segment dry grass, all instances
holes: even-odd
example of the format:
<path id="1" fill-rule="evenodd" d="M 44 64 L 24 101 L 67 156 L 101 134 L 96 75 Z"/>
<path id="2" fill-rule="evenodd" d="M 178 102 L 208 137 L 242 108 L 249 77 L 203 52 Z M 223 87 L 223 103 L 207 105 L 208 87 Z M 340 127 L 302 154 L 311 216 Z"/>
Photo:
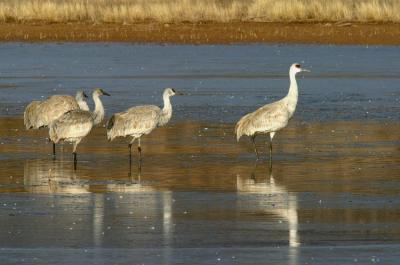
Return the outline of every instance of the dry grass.
<path id="1" fill-rule="evenodd" d="M 97 23 L 131 23 L 143 21 L 170 22 L 185 22 L 214 21 L 218 22 L 241 21 L 286 22 L 307 22 L 318 21 L 335 22 L 340 21 L 363 22 L 400 22 L 400 0 L 273 0 L 149 0 L 0 0 L 0 20 L 4 22 L 11 21 L 27 22 L 32 21 L 59 22 L 69 22 L 73 21 Z"/>

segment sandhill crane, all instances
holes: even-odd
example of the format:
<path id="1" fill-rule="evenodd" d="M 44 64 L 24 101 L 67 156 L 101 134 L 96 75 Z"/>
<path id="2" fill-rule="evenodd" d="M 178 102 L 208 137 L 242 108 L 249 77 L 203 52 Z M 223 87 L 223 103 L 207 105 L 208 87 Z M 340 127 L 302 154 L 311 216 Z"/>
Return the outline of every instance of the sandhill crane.
<path id="1" fill-rule="evenodd" d="M 88 106 L 85 100 L 88 96 L 81 90 L 79 90 L 74 98 L 68 95 L 54 95 L 50 97 L 43 101 L 34 101 L 29 104 L 26 108 L 24 112 L 24 124 L 27 130 L 32 129 L 38 129 L 48 127 L 50 123 L 57 119 L 66 112 L 80 108 L 84 110 L 89 110 Z M 55 155 L 55 144 L 53 141 L 53 155 Z"/>
<path id="2" fill-rule="evenodd" d="M 157 106 L 153 105 L 135 106 L 123 112 L 117 113 L 112 116 L 108 122 L 107 127 L 107 137 L 110 142 L 117 137 L 122 137 L 131 136 L 132 140 L 129 144 L 129 155 L 131 159 L 131 148 L 134 141 L 138 139 L 139 162 L 141 159 L 141 149 L 140 140 L 141 136 L 150 133 L 158 126 L 162 126 L 168 123 L 172 115 L 172 106 L 170 101 L 170 97 L 180 93 L 171 88 L 166 88 L 163 93 L 164 106 L 162 110 Z"/>
<path id="3" fill-rule="evenodd" d="M 103 120 L 104 116 L 104 108 L 100 98 L 101 95 L 105 95 L 110 96 L 110 95 L 101 89 L 97 87 L 93 92 L 92 96 L 95 103 L 95 108 L 94 112 L 87 111 L 78 109 L 70 111 L 64 114 L 58 119 L 51 123 L 49 127 L 49 132 L 50 138 L 54 143 L 58 143 L 61 140 L 67 141 L 73 143 L 73 151 L 74 167 L 76 168 L 77 157 L 76 150 L 77 146 L 84 137 L 91 131 L 92 127 L 98 124 Z"/>
<path id="4" fill-rule="evenodd" d="M 272 161 L 272 140 L 276 132 L 285 127 L 295 111 L 298 99 L 298 88 L 295 75 L 301 71 L 309 72 L 309 70 L 301 68 L 301 64 L 295 63 L 289 68 L 290 85 L 288 94 L 280 100 L 269 104 L 267 104 L 253 112 L 246 115 L 241 118 L 236 125 L 235 130 L 238 142 L 242 135 L 250 136 L 253 143 L 255 152 L 258 160 L 259 156 L 255 142 L 255 137 L 260 134 L 269 134 L 270 144 L 270 161 Z"/>

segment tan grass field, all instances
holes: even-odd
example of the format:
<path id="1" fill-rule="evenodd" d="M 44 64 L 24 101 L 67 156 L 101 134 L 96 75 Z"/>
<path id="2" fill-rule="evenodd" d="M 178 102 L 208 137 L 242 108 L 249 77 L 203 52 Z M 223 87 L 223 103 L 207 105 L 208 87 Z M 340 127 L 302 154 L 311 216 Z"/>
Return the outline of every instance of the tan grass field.
<path id="1" fill-rule="evenodd" d="M 53 22 L 118 23 L 125 24 L 150 21 L 165 23 L 176 22 L 200 22 L 204 21 L 223 22 L 340 22 L 359 22 L 396 23 L 400 22 L 400 0 L 213 0 L 87 0 L 0 0 L 0 20 L 4 22 L 30 22 L 34 21 Z"/>

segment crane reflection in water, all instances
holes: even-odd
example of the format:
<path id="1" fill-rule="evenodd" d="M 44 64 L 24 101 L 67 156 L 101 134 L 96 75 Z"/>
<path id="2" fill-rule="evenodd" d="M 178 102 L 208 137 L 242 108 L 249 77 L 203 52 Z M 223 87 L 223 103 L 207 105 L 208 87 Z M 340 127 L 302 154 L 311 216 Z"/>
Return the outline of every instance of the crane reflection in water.
<path id="1" fill-rule="evenodd" d="M 245 236 L 256 236 L 255 241 L 268 245 L 272 242 L 287 242 L 289 264 L 296 264 L 301 240 L 298 231 L 299 223 L 297 211 L 298 205 L 298 196 L 288 190 L 266 165 L 242 168 L 235 175 L 229 174 L 232 181 L 225 188 L 230 190 L 229 194 L 218 192 L 209 192 L 205 186 L 211 187 L 213 183 L 196 183 L 206 192 L 198 192 L 195 186 L 188 187 L 195 192 L 186 191 L 182 192 L 173 190 L 177 180 L 167 183 L 161 183 L 154 179 L 165 177 L 163 174 L 150 176 L 148 171 L 145 178 L 139 170 L 132 178 L 114 176 L 106 180 L 85 175 L 84 171 L 75 171 L 70 161 L 26 160 L 24 168 L 24 180 L 25 190 L 31 193 L 50 194 L 68 194 L 73 196 L 54 197 L 64 207 L 69 207 L 75 212 L 77 207 L 82 211 L 80 217 L 84 216 L 81 229 L 92 231 L 86 235 L 94 246 L 103 246 L 115 241 L 140 247 L 147 240 L 154 240 L 162 245 L 163 258 L 166 264 L 173 259 L 174 247 L 194 244 L 192 239 L 197 238 L 196 243 L 201 247 L 210 244 L 223 244 L 227 238 L 243 237 L 242 231 L 247 231 L 249 223 L 243 222 L 241 217 L 263 212 L 262 218 L 257 217 L 252 223 L 259 229 L 261 224 L 265 228 Z M 137 238 L 144 231 L 152 231 L 150 238 L 132 242 L 132 238 Z M 202 216 L 202 226 L 194 227 L 187 225 L 195 220 L 191 218 Z M 273 234 L 277 227 L 285 233 Z M 69 222 L 74 222 L 77 216 L 71 215 Z M 112 233 L 107 233 L 108 226 L 113 228 Z M 209 234 L 216 234 L 216 238 L 209 238 Z M 208 210 L 209 215 L 200 215 Z M 66 200 L 72 200 L 67 203 L 61 203 Z M 189 213 L 182 214 L 183 209 Z"/>
<path id="2" fill-rule="evenodd" d="M 55 160 L 47 160 L 35 159 L 33 160 L 26 160 L 24 166 L 24 186 L 25 190 L 31 193 L 67 194 L 80 194 L 89 193 L 89 184 L 81 181 L 76 172 L 73 168 L 70 162 L 59 161 Z"/>
<path id="3" fill-rule="evenodd" d="M 239 200 L 240 204 L 238 208 L 254 210 L 264 209 L 265 212 L 271 213 L 276 216 L 283 219 L 287 222 L 289 235 L 288 236 L 288 243 L 290 247 L 290 256 L 293 258 L 297 256 L 297 252 L 296 248 L 300 246 L 300 241 L 298 231 L 299 222 L 297 210 L 298 206 L 298 201 L 297 196 L 293 193 L 289 192 L 285 186 L 278 184 L 273 174 L 272 165 L 269 166 L 269 170 L 265 169 L 261 179 L 256 176 L 258 166 L 257 162 L 253 170 L 248 178 L 242 178 L 239 174 L 237 177 L 237 190 L 240 195 L 245 196 L 252 196 L 256 195 L 258 199 L 249 200 L 251 203 L 247 204 L 248 200 L 243 200 Z"/>

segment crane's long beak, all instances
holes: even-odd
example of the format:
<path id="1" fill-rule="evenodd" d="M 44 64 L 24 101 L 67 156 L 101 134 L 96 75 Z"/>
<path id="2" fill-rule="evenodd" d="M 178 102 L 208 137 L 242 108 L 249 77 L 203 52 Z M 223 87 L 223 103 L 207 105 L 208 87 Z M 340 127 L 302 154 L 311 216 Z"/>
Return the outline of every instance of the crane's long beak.
<path id="1" fill-rule="evenodd" d="M 110 96 L 112 96 L 108 93 L 103 91 L 103 95 Z"/>
<path id="2" fill-rule="evenodd" d="M 181 92 L 175 92 L 175 95 L 187 95 L 185 93 Z"/>
<path id="3" fill-rule="evenodd" d="M 304 72 L 312 72 L 310 70 L 302 68 L 301 71 Z"/>

